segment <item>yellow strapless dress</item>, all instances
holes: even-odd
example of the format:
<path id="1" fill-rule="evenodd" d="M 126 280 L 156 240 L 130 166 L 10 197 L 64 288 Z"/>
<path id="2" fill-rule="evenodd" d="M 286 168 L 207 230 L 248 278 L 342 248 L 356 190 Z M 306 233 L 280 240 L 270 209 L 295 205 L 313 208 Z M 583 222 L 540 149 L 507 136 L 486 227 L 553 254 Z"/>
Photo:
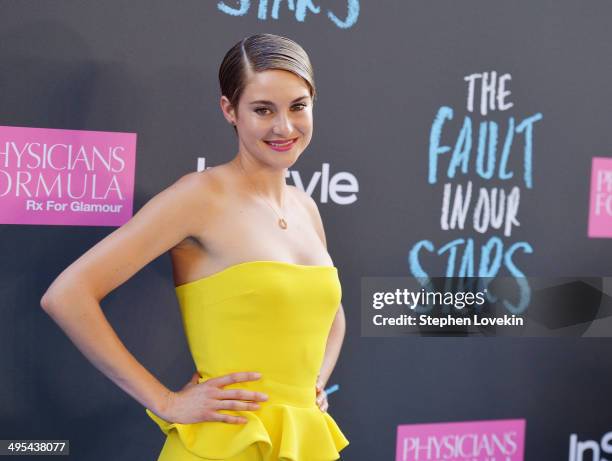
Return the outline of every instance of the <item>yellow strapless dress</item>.
<path id="1" fill-rule="evenodd" d="M 188 344 L 200 378 L 199 382 L 238 371 L 257 371 L 263 375 L 259 380 L 227 385 L 225 389 L 239 388 L 267 393 L 268 400 L 260 402 L 260 409 L 252 411 L 219 410 L 223 413 L 243 416 L 249 421 L 245 424 L 233 424 L 222 422 L 202 422 L 189 424 L 171 423 L 159 417 L 147 408 L 146 412 L 159 426 L 173 443 L 172 448 L 165 446 L 158 461 L 249 459 L 268 461 L 327 461 L 339 459 L 339 451 L 350 443 L 329 414 L 320 410 L 316 404 L 316 381 L 323 359 L 328 335 L 341 300 L 341 288 L 336 267 L 303 265 L 276 261 L 250 261 L 231 266 L 217 273 L 179 286 L 175 288 Z M 240 457 L 242 453 L 258 453 L 257 457 Z"/>

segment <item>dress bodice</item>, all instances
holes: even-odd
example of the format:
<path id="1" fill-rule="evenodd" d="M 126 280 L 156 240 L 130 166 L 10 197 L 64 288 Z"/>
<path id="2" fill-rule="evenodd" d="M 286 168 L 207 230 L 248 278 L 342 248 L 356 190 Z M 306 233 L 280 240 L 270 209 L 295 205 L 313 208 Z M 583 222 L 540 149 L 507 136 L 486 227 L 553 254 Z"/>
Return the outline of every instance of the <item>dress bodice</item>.
<path id="1" fill-rule="evenodd" d="M 176 428 L 186 449 L 205 459 L 224 459 L 235 455 L 252 443 L 260 443 L 267 460 L 315 461 L 339 459 L 338 451 L 349 444 L 331 416 L 316 406 L 316 378 L 323 360 L 328 335 L 341 300 L 341 288 L 336 267 L 304 265 L 274 261 L 251 261 L 237 264 L 209 276 L 175 287 L 188 345 L 202 382 L 210 378 L 240 371 L 257 371 L 263 376 L 258 380 L 227 385 L 225 389 L 239 388 L 266 393 L 269 398 L 255 411 L 220 410 L 224 413 L 243 416 L 249 421 L 245 424 L 230 424 L 223 422 L 204 422 L 189 424 L 169 423 L 146 408 L 147 413 L 165 433 Z"/>

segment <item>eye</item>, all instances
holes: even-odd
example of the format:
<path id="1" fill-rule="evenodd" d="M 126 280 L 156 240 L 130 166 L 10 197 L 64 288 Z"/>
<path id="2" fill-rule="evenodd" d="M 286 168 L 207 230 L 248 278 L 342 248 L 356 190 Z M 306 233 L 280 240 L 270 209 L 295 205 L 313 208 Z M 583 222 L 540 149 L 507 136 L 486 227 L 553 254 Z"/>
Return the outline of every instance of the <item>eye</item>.
<path id="1" fill-rule="evenodd" d="M 299 103 L 293 106 L 295 108 L 299 108 L 298 111 L 300 111 L 304 110 L 307 106 L 308 105 L 301 103 Z"/>
<path id="2" fill-rule="evenodd" d="M 254 109 L 254 113 L 255 112 L 260 115 L 266 115 L 266 113 L 262 113 L 261 111 L 269 111 L 269 109 L 264 107 L 261 107 Z"/>

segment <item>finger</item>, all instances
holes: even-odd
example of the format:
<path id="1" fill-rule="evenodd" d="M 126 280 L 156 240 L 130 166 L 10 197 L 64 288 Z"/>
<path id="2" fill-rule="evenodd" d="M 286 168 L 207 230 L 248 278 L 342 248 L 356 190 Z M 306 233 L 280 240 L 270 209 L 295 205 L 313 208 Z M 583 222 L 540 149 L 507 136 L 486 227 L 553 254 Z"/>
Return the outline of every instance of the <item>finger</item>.
<path id="1" fill-rule="evenodd" d="M 265 401 L 269 398 L 266 394 L 259 392 L 249 391 L 242 389 L 222 389 L 219 393 L 220 399 L 227 399 L 255 401 Z"/>
<path id="2" fill-rule="evenodd" d="M 240 382 L 251 381 L 260 379 L 261 374 L 256 372 L 237 372 L 210 379 L 207 382 L 212 384 L 218 387 L 222 387 L 228 385 Z"/>
<path id="3" fill-rule="evenodd" d="M 215 412 L 214 411 L 212 418 L 213 421 L 224 422 L 232 424 L 244 424 L 248 422 L 248 419 L 242 417 L 230 415 L 223 414 Z"/>
<path id="4" fill-rule="evenodd" d="M 185 389 L 192 386 L 196 384 L 198 384 L 199 380 L 198 381 L 199 375 L 197 371 L 183 387 L 182 389 Z"/>
<path id="5" fill-rule="evenodd" d="M 252 402 L 244 402 L 237 400 L 221 400 L 216 404 L 214 405 L 216 410 L 226 410 L 245 411 L 249 410 L 252 411 L 257 410 L 261 407 L 259 404 Z"/>
<path id="6" fill-rule="evenodd" d="M 322 407 L 322 411 L 326 412 L 327 411 L 329 407 L 329 403 L 326 401 L 325 401 Z"/>

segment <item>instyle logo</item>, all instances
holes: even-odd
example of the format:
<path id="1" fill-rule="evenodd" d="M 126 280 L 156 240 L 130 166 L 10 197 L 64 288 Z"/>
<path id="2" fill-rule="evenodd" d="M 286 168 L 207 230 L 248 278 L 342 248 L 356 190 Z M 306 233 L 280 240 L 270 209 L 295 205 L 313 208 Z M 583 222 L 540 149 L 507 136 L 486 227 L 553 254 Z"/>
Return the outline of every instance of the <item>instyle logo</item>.
<path id="1" fill-rule="evenodd" d="M 321 171 L 315 171 L 309 180 L 305 180 L 300 172 L 296 170 L 288 170 L 284 176 L 290 179 L 294 185 L 307 193 L 321 203 L 326 203 L 331 200 L 334 203 L 340 205 L 349 205 L 357 201 L 357 194 L 359 191 L 359 184 L 355 174 L 345 171 L 330 173 L 330 163 L 323 163 L 321 167 Z M 197 171 L 202 171 L 207 168 L 205 165 L 207 160 L 203 157 L 198 157 Z"/>
<path id="2" fill-rule="evenodd" d="M 500 420 L 404 425 L 398 426 L 397 436 L 396 461 L 523 461 L 524 449 L 525 419 L 517 420 Z"/>
<path id="3" fill-rule="evenodd" d="M 132 217 L 135 165 L 136 133 L 106 132 L 0 126 L 0 224 L 22 224 L 120 226 Z"/>
<path id="4" fill-rule="evenodd" d="M 608 432 L 602 436 L 601 441 L 590 440 L 578 441 L 578 434 L 571 434 L 570 438 L 569 461 L 606 461 L 610 458 L 605 458 L 601 456 L 602 452 L 606 454 L 612 454 L 612 432 Z"/>
<path id="5" fill-rule="evenodd" d="M 612 158 L 593 157 L 592 161 L 590 202 L 589 215 L 588 236 L 592 238 L 603 237 L 612 237 Z"/>

